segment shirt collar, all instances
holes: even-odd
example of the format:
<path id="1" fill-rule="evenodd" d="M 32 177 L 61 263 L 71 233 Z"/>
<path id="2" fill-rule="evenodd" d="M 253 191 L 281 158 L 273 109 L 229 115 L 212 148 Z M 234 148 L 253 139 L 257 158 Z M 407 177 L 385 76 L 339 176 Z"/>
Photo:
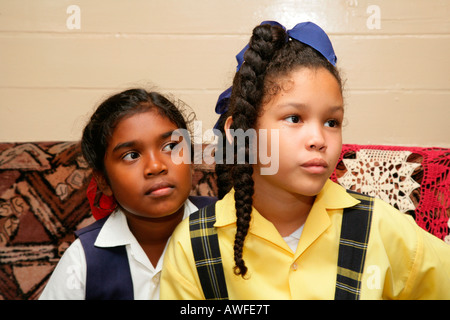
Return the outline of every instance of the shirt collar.
<path id="1" fill-rule="evenodd" d="M 311 212 L 315 212 L 322 209 L 326 210 L 341 209 L 351 207 L 360 202 L 347 193 L 343 187 L 329 180 L 328 179 L 324 186 L 318 195 L 317 195 Z M 217 211 L 215 227 L 222 227 L 236 222 L 236 214 L 234 198 L 234 189 L 232 189 L 224 198 L 216 203 L 216 213 Z M 251 216 L 260 215 L 254 207 Z"/>
<path id="2" fill-rule="evenodd" d="M 295 254 L 297 257 L 301 254 L 331 225 L 330 212 L 337 209 L 342 209 L 353 206 L 359 202 L 347 193 L 344 188 L 330 180 L 328 180 L 320 192 L 316 197 L 315 201 L 309 213 L 302 232 Z M 250 223 L 249 232 L 270 242 L 283 248 L 289 252 L 292 252 L 275 227 L 270 221 L 266 219 L 253 207 L 251 222 Z M 235 224 L 236 221 L 234 195 L 234 191 L 232 189 L 224 198 L 216 203 L 216 227 L 222 227 Z"/>
<path id="3" fill-rule="evenodd" d="M 124 214 L 120 208 L 119 208 L 110 215 L 102 228 L 99 233 L 95 242 L 95 246 L 102 247 L 113 247 L 135 243 L 137 243 L 136 239 L 129 229 L 125 214 Z M 193 212 L 199 209 L 188 199 L 184 202 L 184 209 L 183 220 L 187 217 Z"/>
<path id="4" fill-rule="evenodd" d="M 342 209 L 352 207 L 360 202 L 350 195 L 348 193 L 343 187 L 336 183 L 330 180 L 328 180 L 316 198 L 314 205 L 318 205 L 328 210 L 335 209 Z"/>
<path id="5" fill-rule="evenodd" d="M 100 247 L 113 247 L 130 244 L 136 241 L 128 226 L 125 214 L 124 214 L 120 208 L 119 208 L 110 215 L 100 231 L 95 242 L 95 246 Z"/>

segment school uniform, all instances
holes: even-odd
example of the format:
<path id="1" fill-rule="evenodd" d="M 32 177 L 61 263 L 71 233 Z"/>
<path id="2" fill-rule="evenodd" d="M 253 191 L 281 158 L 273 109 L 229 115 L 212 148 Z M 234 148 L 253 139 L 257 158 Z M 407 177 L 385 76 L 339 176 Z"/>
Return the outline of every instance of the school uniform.
<path id="1" fill-rule="evenodd" d="M 142 248 L 130 230 L 125 215 L 121 210 L 117 209 L 108 217 L 98 221 L 76 233 L 80 238 L 76 239 L 66 251 L 59 262 L 39 299 L 61 299 L 68 300 L 101 299 L 119 299 L 152 300 L 159 299 L 159 287 L 164 251 L 156 266 L 153 266 Z M 87 283 L 88 268 L 87 257 L 90 246 L 94 250 L 93 255 L 104 252 L 108 255 L 101 260 L 94 260 L 89 269 L 92 275 L 91 267 L 100 276 L 104 275 L 109 276 L 108 272 L 113 269 L 120 277 L 111 276 L 104 285 L 94 274 L 93 282 Z M 184 209 L 183 220 L 191 214 L 199 209 L 193 202 L 200 203 L 192 198 L 186 200 Z M 86 292 L 86 287 L 95 288 L 100 287 L 92 296 L 92 292 Z M 84 235 L 94 235 L 91 240 L 83 239 Z M 109 292 L 110 288 L 117 291 L 112 294 Z M 208 199 L 208 204 L 215 200 Z M 102 285 L 109 286 L 103 289 Z M 86 251 L 83 246 L 88 246 Z M 94 242 L 93 246 L 89 241 Z"/>
<path id="2" fill-rule="evenodd" d="M 336 290 L 336 279 L 339 270 L 337 265 L 341 228 L 344 209 L 356 206 L 360 202 L 339 185 L 329 180 L 317 196 L 303 228 L 299 229 L 288 239 L 289 245 L 282 237 L 272 223 L 266 219 L 253 208 L 249 231 L 244 243 L 243 257 L 248 268 L 247 275 L 243 278 L 234 274 L 234 252 L 233 248 L 236 229 L 234 194 L 233 190 L 215 204 L 217 234 L 228 295 L 229 299 L 334 299 Z M 450 246 L 417 226 L 410 216 L 402 213 L 379 199 L 374 199 L 369 237 L 366 251 L 364 271 L 361 278 L 360 299 L 450 299 Z M 190 237 L 189 221 L 185 220 L 175 230 L 166 252 L 161 281 L 161 299 L 205 299 L 196 268 Z"/>

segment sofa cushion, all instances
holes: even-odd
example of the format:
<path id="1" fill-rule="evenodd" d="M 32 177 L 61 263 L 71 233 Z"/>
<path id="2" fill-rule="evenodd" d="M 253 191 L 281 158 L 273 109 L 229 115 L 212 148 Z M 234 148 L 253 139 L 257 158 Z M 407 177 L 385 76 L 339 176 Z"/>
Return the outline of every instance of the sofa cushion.
<path id="1" fill-rule="evenodd" d="M 65 249 L 74 241 L 74 231 L 94 221 L 86 195 L 86 190 L 91 178 L 91 172 L 81 154 L 79 143 L 67 141 L 63 142 L 0 143 L 0 299 L 37 299 Z M 382 146 L 343 145 L 340 161 L 331 179 L 350 189 L 382 198 L 407 214 L 412 215 L 421 227 L 450 244 L 449 227 L 450 205 L 450 149 Z M 213 165 L 200 164 L 194 166 L 193 179 L 191 194 L 213 196 L 217 194 L 216 178 Z"/>

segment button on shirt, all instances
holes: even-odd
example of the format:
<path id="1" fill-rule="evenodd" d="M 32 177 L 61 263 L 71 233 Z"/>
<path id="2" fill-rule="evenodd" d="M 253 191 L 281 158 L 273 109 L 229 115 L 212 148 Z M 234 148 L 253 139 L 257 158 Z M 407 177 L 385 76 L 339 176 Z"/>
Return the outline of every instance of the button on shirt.
<path id="1" fill-rule="evenodd" d="M 155 268 L 130 230 L 128 226 L 125 214 L 119 209 L 112 213 L 105 223 L 96 240 L 95 246 L 102 247 L 111 247 L 125 245 L 128 257 L 134 292 L 134 298 L 137 300 L 155 300 L 159 299 L 160 278 L 165 249 Z M 85 300 L 86 267 L 86 260 L 83 248 L 80 240 L 76 239 L 66 251 L 60 260 L 44 290 L 39 299 Z M 187 217 L 198 208 L 189 200 L 186 200 L 183 219 Z"/>

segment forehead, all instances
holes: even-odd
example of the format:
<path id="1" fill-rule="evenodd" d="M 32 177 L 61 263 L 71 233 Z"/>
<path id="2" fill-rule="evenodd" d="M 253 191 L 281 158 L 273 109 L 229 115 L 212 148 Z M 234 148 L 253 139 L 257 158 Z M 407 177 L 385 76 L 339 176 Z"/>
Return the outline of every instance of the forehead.
<path id="1" fill-rule="evenodd" d="M 166 117 L 162 115 L 154 109 L 150 109 L 150 110 L 125 116 L 121 119 L 119 121 L 113 130 L 110 142 L 121 140 L 127 140 L 148 137 L 146 138 L 158 137 L 163 133 L 177 129 L 177 126 Z"/>
<path id="2" fill-rule="evenodd" d="M 267 96 L 263 101 L 263 112 L 274 105 L 277 105 L 288 100 L 297 103 L 314 106 L 315 105 L 329 105 L 334 107 L 343 105 L 343 99 L 340 85 L 334 76 L 327 70 L 323 68 L 299 68 L 286 75 L 271 81 L 269 85 L 275 87 L 272 89 L 268 88 Z"/>

